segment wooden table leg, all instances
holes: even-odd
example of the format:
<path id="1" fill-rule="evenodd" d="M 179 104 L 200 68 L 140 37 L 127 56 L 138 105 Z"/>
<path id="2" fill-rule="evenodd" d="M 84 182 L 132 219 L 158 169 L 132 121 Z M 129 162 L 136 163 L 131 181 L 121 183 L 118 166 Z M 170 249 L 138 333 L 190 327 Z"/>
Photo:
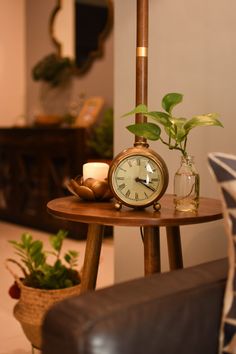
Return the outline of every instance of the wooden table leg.
<path id="1" fill-rule="evenodd" d="M 167 242 L 168 248 L 169 260 L 170 270 L 179 269 L 179 268 L 183 268 L 183 263 L 182 250 L 181 243 L 180 230 L 179 226 L 167 226 L 166 228 Z"/>
<path id="2" fill-rule="evenodd" d="M 144 244 L 144 267 L 145 275 L 154 274 L 152 273 L 160 272 L 161 268 L 160 249 L 160 240 L 159 227 L 157 226 L 146 226 L 148 227 L 144 227 L 144 236 L 143 240 Z"/>
<path id="3" fill-rule="evenodd" d="M 81 293 L 85 292 L 88 290 L 95 290 L 96 284 L 99 262 L 102 242 L 104 225 L 90 224 L 89 223 L 86 245 L 84 263 L 82 271 L 81 288 Z"/>

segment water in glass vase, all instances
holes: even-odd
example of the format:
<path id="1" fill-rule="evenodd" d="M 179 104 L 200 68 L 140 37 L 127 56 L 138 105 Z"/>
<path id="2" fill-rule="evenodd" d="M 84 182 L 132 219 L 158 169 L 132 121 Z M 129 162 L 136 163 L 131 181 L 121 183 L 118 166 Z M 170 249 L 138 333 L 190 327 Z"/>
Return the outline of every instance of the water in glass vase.
<path id="1" fill-rule="evenodd" d="M 185 156 L 187 157 L 182 157 L 181 161 L 181 165 L 175 175 L 174 180 L 174 199 L 175 209 L 178 211 L 197 211 L 199 204 L 199 175 L 196 169 L 194 164 L 194 160 L 192 156 Z"/>

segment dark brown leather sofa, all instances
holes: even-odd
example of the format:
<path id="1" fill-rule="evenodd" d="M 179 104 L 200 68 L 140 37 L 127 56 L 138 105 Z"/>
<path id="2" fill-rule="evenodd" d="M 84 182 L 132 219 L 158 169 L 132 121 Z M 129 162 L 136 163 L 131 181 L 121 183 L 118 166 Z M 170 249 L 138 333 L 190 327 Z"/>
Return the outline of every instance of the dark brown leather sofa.
<path id="1" fill-rule="evenodd" d="M 63 301 L 52 308 L 46 316 L 43 327 L 43 354 L 159 354 L 217 354 L 218 336 L 227 269 L 227 260 L 223 259 L 180 270 L 150 276 L 122 283 Z"/>

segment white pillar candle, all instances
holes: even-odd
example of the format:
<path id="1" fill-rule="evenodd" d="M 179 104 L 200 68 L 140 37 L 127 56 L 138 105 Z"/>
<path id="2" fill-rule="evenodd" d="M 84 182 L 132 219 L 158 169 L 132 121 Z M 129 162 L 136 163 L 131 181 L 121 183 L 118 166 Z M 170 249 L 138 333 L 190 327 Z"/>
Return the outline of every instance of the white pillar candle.
<path id="1" fill-rule="evenodd" d="M 94 162 L 90 162 L 83 165 L 83 179 L 84 181 L 89 178 L 93 178 L 99 180 L 104 180 L 108 175 L 109 165 L 106 163 Z"/>

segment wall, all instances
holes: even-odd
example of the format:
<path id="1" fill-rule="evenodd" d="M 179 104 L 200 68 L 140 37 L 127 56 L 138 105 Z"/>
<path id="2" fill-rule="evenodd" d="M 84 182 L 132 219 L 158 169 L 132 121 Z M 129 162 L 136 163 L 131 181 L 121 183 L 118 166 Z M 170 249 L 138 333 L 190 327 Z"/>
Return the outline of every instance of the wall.
<path id="1" fill-rule="evenodd" d="M 236 7 L 235 1 L 229 0 L 226 5 L 220 0 L 209 0 L 198 2 L 194 0 L 164 1 L 150 0 L 149 22 L 149 109 L 161 109 L 160 100 L 166 92 L 180 92 L 184 94 L 184 101 L 176 110 L 176 114 L 189 118 L 195 114 L 214 112 L 219 112 L 225 128 L 211 127 L 197 128 L 191 134 L 189 145 L 190 152 L 195 156 L 196 164 L 201 176 L 201 196 L 219 197 L 218 189 L 209 172 L 207 162 L 207 154 L 211 151 L 220 151 L 236 153 L 236 147 L 234 142 L 235 128 L 235 113 L 234 100 L 236 81 L 236 72 L 234 66 L 236 59 L 236 48 L 235 35 L 236 25 L 234 18 Z M 133 109 L 135 101 L 135 56 L 136 34 L 136 0 L 131 0 L 127 2 L 116 0 L 115 5 L 115 90 L 115 149 L 116 153 L 133 144 L 133 138 L 124 127 L 135 119 L 120 118 L 123 113 Z M 226 246 L 225 235 L 222 221 L 193 226 L 181 227 L 184 262 L 185 266 L 191 265 L 225 256 L 226 252 Z M 143 275 L 143 253 L 142 242 L 137 228 L 115 228 L 115 279 L 119 281 Z M 160 143 L 156 142 L 150 145 L 163 156 L 169 166 L 170 178 L 169 193 L 173 192 L 172 183 L 174 173 L 178 166 L 179 154 L 169 150 Z M 161 233 L 162 262 L 163 270 L 169 270 L 166 248 L 166 242 L 164 229 Z M 120 138 L 122 130 L 122 141 Z"/>
<path id="2" fill-rule="evenodd" d="M 104 44 L 104 53 L 103 57 L 96 60 L 89 71 L 82 76 L 76 76 L 66 87 L 61 87 L 57 90 L 53 90 L 43 83 L 33 81 L 31 77 L 31 70 L 36 63 L 46 55 L 56 51 L 50 37 L 49 20 L 52 12 L 57 2 L 56 0 L 26 0 L 27 16 L 27 107 L 27 114 L 29 121 L 33 120 L 35 115 L 41 113 L 66 113 L 71 105 L 75 105 L 78 101 L 81 94 L 85 94 L 86 97 L 97 95 L 101 95 L 105 98 L 106 106 L 113 107 L 113 31 L 111 31 Z"/>
<path id="3" fill-rule="evenodd" d="M 0 3 L 0 90 L 1 94 L 0 117 L 0 126 L 10 126 L 15 123 L 19 116 L 25 113 L 26 96 L 25 77 L 25 0 L 1 0 Z"/>
<path id="4" fill-rule="evenodd" d="M 113 33 L 112 30 L 104 46 L 104 56 L 96 61 L 89 72 L 81 77 L 75 77 L 68 87 L 63 87 L 58 90 L 51 90 L 41 82 L 36 82 L 32 80 L 31 72 L 34 65 L 46 55 L 56 51 L 50 37 L 49 20 L 52 12 L 56 5 L 57 0 L 0 0 L 0 86 L 1 95 L 0 118 L 0 126 L 11 126 L 17 122 L 20 116 L 24 116 L 28 123 L 32 122 L 36 114 L 45 112 L 45 110 L 52 110 L 59 113 L 64 109 L 68 110 L 68 105 L 78 101 L 79 95 L 83 93 L 88 97 L 94 95 L 100 95 L 104 97 L 106 102 L 106 106 L 113 106 Z"/>
<path id="5" fill-rule="evenodd" d="M 27 91 L 27 100 L 26 111 L 27 119 L 29 123 L 32 121 L 35 114 L 40 112 L 41 108 L 40 97 L 42 89 L 42 83 L 33 81 L 31 72 L 34 65 L 41 59 L 48 54 L 52 53 L 54 50 L 53 44 L 50 38 L 49 33 L 49 20 L 51 12 L 55 5 L 55 0 L 43 0 L 39 1 L 35 0 L 26 0 L 26 65 L 27 71 L 26 75 Z"/>

